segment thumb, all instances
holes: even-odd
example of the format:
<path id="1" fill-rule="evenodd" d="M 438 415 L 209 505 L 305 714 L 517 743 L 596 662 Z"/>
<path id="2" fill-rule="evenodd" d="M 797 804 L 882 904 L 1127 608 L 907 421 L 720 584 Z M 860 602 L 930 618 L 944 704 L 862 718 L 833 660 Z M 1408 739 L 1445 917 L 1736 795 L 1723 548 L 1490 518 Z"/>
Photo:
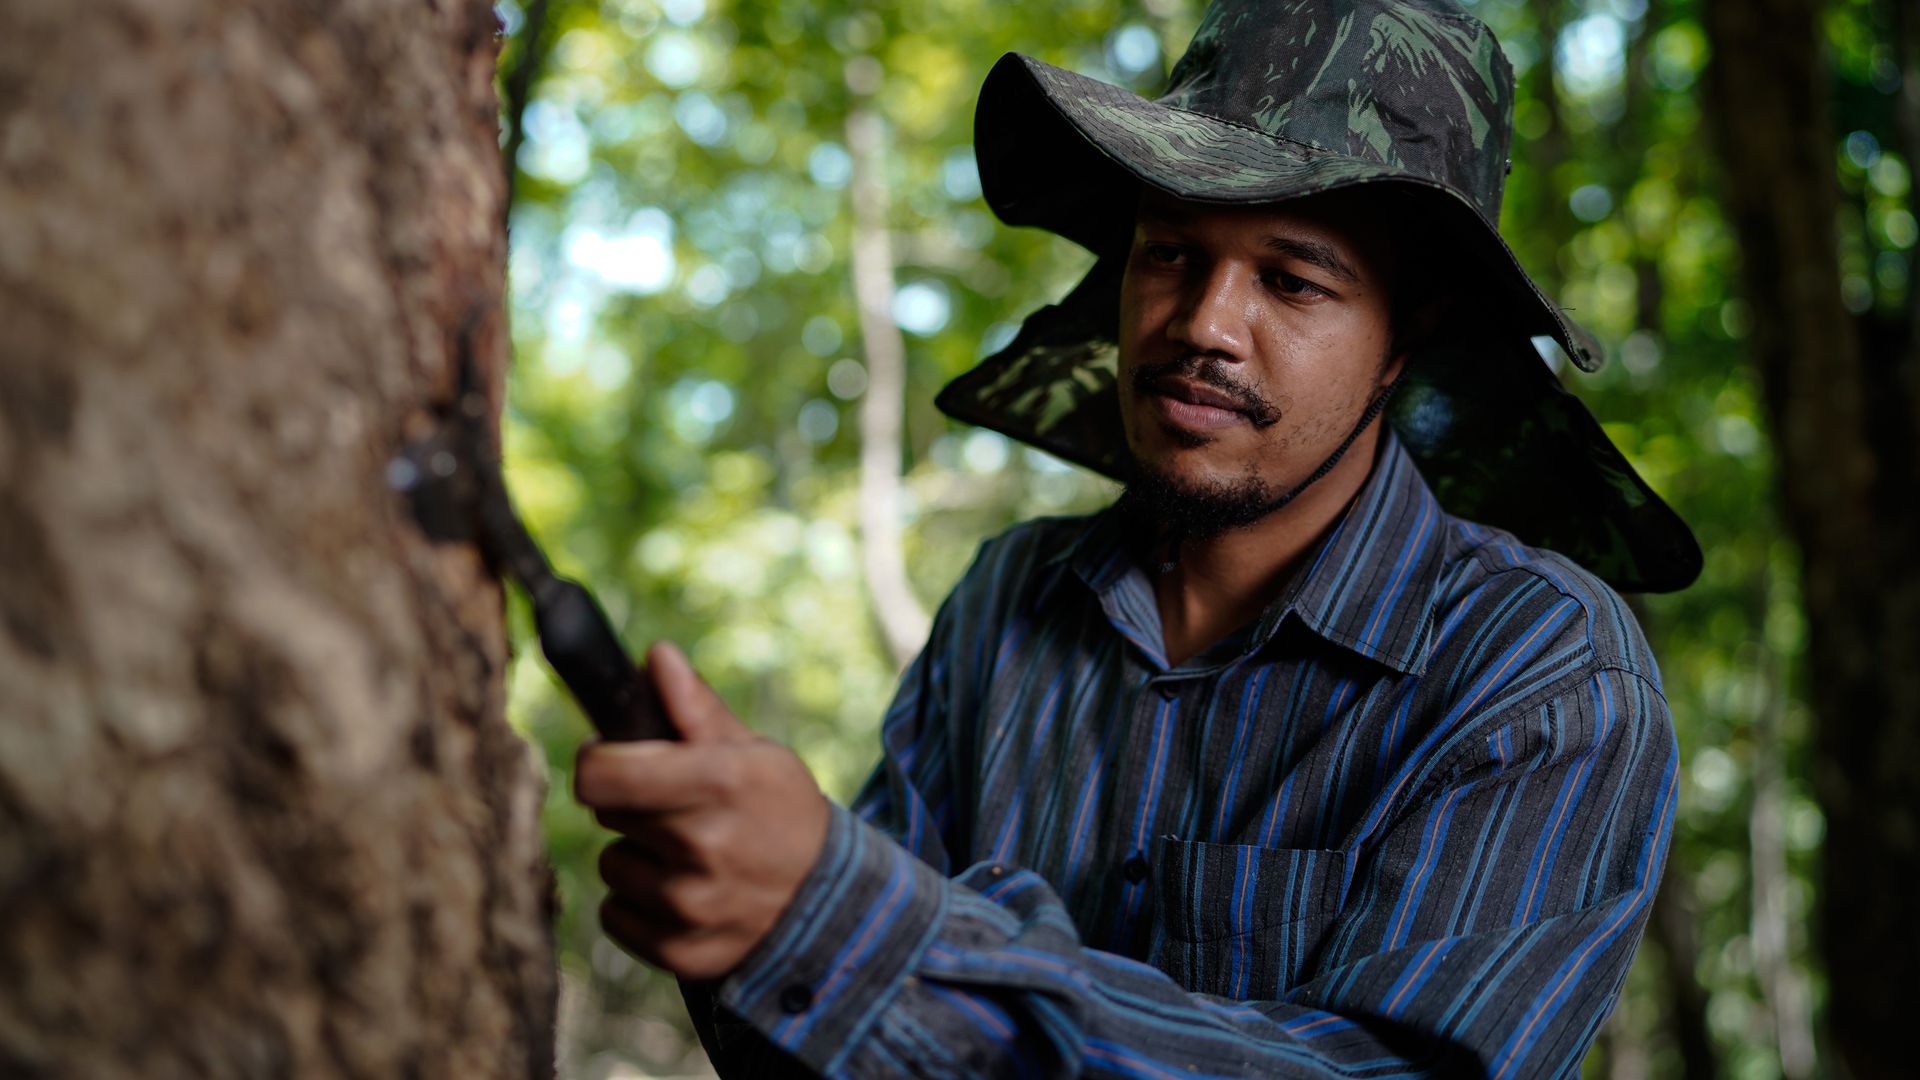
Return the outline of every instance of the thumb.
<path id="1" fill-rule="evenodd" d="M 739 741 L 752 736 L 731 712 L 715 691 L 697 674 L 682 651 L 670 641 L 657 641 L 646 653 L 646 666 L 674 726 L 688 743 Z"/>

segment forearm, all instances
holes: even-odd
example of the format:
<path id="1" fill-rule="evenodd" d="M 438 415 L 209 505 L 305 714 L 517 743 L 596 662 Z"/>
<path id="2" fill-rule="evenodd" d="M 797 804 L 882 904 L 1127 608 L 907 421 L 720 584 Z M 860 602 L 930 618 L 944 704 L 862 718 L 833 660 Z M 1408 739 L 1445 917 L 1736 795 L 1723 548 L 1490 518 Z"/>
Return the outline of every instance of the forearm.
<path id="1" fill-rule="evenodd" d="M 1331 1076 L 1363 1066 L 1374 1075 L 1463 1074 L 1541 1075 L 1561 1071 L 1600 1002 L 1610 1001 L 1645 909 L 1631 896 L 1508 931 L 1419 943 L 1323 974 L 1284 1000 L 1238 1002 L 1188 992 L 1153 966 L 1084 947 L 1050 886 L 1030 873 L 982 864 L 950 882 L 843 809 L 837 810 L 824 862 L 768 942 L 717 989 L 722 1011 L 742 1019 L 759 1037 L 720 1036 L 735 1048 L 764 1039 L 815 1073 L 832 1076 L 962 1075 L 1075 1076 Z M 1582 939 L 1595 943 L 1573 968 L 1561 963 Z M 1530 956 L 1530 963 L 1500 967 L 1498 957 Z"/>

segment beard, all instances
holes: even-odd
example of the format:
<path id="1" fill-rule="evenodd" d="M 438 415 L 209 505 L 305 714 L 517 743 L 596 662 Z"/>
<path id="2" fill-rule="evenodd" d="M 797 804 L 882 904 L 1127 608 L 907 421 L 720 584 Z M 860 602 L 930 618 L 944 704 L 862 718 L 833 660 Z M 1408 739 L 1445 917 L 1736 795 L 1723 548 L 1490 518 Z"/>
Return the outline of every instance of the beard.
<path id="1" fill-rule="evenodd" d="M 1165 470 L 1135 462 L 1129 468 L 1122 493 L 1114 505 L 1117 512 L 1130 526 L 1129 533 L 1144 540 L 1165 540 L 1176 551 L 1181 540 L 1210 540 L 1232 530 L 1253 524 L 1277 509 L 1278 495 L 1268 483 L 1252 471 L 1233 481 L 1196 482 L 1181 480 Z"/>
<path id="2" fill-rule="evenodd" d="M 1135 537 L 1164 539 L 1176 553 L 1182 539 L 1209 540 L 1231 530 L 1250 525 L 1278 508 L 1277 495 L 1249 463 L 1246 473 L 1236 480 L 1186 481 L 1159 467 L 1145 464 L 1133 457 L 1123 477 L 1125 486 L 1116 506 Z M 1281 409 L 1253 387 L 1232 378 L 1219 358 L 1191 354 L 1160 362 L 1144 364 L 1133 371 L 1130 381 L 1136 400 L 1154 392 L 1160 379 L 1177 375 L 1207 384 L 1229 395 L 1255 428 L 1269 428 L 1281 418 Z M 1204 435 L 1170 428 L 1169 435 L 1182 446 L 1195 447 L 1212 440 Z"/>

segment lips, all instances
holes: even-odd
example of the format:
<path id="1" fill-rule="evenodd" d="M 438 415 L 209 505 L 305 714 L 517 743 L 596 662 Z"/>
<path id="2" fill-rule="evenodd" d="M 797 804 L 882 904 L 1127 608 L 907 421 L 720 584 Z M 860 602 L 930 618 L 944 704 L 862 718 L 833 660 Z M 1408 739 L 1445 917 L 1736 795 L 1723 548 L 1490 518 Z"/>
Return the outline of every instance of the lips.
<path id="1" fill-rule="evenodd" d="M 1187 432 L 1186 438 L 1199 438 L 1202 432 L 1213 431 L 1247 423 L 1249 418 L 1242 403 L 1231 395 L 1215 387 L 1179 377 L 1166 377 L 1149 383 L 1150 399 L 1155 412 L 1169 428 Z"/>
<path id="2" fill-rule="evenodd" d="M 1156 393 L 1190 405 L 1207 407 L 1242 414 L 1246 411 L 1241 401 L 1230 394 L 1207 384 L 1179 377 L 1166 377 L 1156 381 L 1152 387 Z"/>

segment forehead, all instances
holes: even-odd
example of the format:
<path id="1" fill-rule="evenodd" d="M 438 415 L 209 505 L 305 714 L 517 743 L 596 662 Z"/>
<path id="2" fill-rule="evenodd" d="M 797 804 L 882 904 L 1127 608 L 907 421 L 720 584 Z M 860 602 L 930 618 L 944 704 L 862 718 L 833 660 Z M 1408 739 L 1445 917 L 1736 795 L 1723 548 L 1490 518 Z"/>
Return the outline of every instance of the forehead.
<path id="1" fill-rule="evenodd" d="M 1353 284 L 1364 284 L 1389 274 L 1395 244 L 1382 201 L 1363 190 L 1341 190 L 1278 202 L 1240 206 L 1183 200 L 1155 190 L 1142 191 L 1136 215 L 1139 227 L 1168 227 L 1211 246 L 1301 258 Z"/>
<path id="2" fill-rule="evenodd" d="M 1141 194 L 1136 213 L 1137 222 L 1176 226 L 1203 234 L 1242 238 L 1257 244 L 1270 239 L 1301 240 L 1331 246 L 1363 271 L 1384 269 L 1391 247 L 1391 230 L 1383 201 L 1362 190 L 1347 189 L 1310 195 L 1275 203 L 1229 205 L 1185 200 L 1148 188 Z"/>

